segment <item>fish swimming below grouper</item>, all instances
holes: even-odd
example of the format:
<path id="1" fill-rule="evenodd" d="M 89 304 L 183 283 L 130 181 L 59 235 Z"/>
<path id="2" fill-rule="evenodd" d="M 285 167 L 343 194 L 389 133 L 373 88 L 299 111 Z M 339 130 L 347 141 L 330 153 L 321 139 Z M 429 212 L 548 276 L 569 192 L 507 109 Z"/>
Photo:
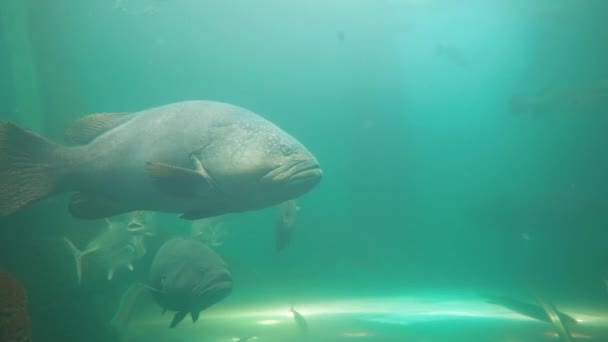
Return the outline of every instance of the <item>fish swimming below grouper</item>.
<path id="1" fill-rule="evenodd" d="M 212 248 L 219 248 L 224 244 L 225 240 L 229 234 L 222 220 L 218 217 L 214 217 L 200 220 L 191 221 L 190 238 L 200 241 Z"/>
<path id="2" fill-rule="evenodd" d="M 165 242 L 157 252 L 152 263 L 150 271 L 150 278 L 151 290 L 158 304 L 165 310 L 177 311 L 170 325 L 171 329 L 176 326 L 190 313 L 193 322 L 197 321 L 201 311 L 206 309 L 222 300 L 232 292 L 232 277 L 224 260 L 210 248 L 200 241 L 178 237 Z"/>
<path id="3" fill-rule="evenodd" d="M 298 211 L 300 211 L 300 207 L 297 205 L 295 200 L 288 200 L 278 205 L 275 210 L 275 252 L 280 252 L 288 246 L 291 240 L 293 233 Z"/>
<path id="4" fill-rule="evenodd" d="M 107 271 L 107 279 L 112 281 L 115 271 L 121 268 L 126 268 L 132 271 L 134 267 L 134 262 L 143 257 L 147 252 L 144 239 L 147 236 L 153 236 L 157 234 L 150 228 L 149 219 L 150 213 L 145 213 L 140 211 L 136 211 L 124 216 L 124 220 L 110 220 L 106 218 L 106 227 L 81 250 L 77 248 L 71 240 L 66 237 L 63 238 L 71 250 L 75 263 L 78 283 L 82 283 L 82 259 L 86 256 L 93 254 L 99 259 Z"/>
<path id="5" fill-rule="evenodd" d="M 0 215 L 9 215 L 34 202 L 60 192 L 76 192 L 70 200 L 69 209 L 74 217 L 85 219 L 98 219 L 138 210 L 180 213 L 182 218 L 191 220 L 270 207 L 305 194 L 315 187 L 322 178 L 322 171 L 317 160 L 301 143 L 269 121 L 246 109 L 225 103 L 209 101 L 184 101 L 131 113 L 105 113 L 88 115 L 74 122 L 66 131 L 66 139 L 77 146 L 63 146 L 7 121 L 0 122 Z"/>

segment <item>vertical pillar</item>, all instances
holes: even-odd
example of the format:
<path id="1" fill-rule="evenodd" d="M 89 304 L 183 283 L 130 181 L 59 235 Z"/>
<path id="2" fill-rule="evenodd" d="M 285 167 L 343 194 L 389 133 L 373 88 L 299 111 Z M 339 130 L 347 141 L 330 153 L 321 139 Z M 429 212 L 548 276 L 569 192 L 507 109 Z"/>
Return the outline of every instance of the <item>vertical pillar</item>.
<path id="1" fill-rule="evenodd" d="M 26 3 L 22 0 L 0 0 L 0 34 L 2 34 L 9 55 L 8 58 L 10 74 L 14 90 L 15 97 L 14 101 L 17 111 L 15 119 L 19 123 L 35 130 L 40 131 L 44 129 L 44 122 L 41 107 L 40 85 L 31 42 L 29 34 L 28 13 Z"/>

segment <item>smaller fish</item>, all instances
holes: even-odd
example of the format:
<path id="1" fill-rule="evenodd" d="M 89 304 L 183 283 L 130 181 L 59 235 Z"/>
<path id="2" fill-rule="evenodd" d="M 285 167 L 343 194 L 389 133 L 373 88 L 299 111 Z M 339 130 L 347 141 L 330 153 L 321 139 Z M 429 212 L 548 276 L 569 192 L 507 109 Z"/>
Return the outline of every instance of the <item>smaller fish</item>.
<path id="1" fill-rule="evenodd" d="M 149 215 L 146 215 L 146 212 L 142 211 L 135 211 L 132 212 L 126 225 L 127 230 L 133 233 L 140 233 L 148 235 L 155 235 L 151 232 L 146 230 L 147 222 L 149 219 Z"/>
<path id="2" fill-rule="evenodd" d="M 302 314 L 295 310 L 293 304 L 289 310 L 292 314 L 295 322 L 302 331 L 307 332 L 308 330 L 308 324 L 305 318 Z"/>
<path id="3" fill-rule="evenodd" d="M 143 257 L 146 253 L 144 242 L 144 236 L 155 234 L 146 228 L 144 214 L 140 212 L 133 212 L 127 216 L 129 219 L 127 223 L 105 219 L 107 226 L 99 235 L 89 242 L 83 250 L 78 249 L 71 240 L 66 237 L 64 239 L 68 245 L 74 257 L 77 273 L 78 283 L 82 283 L 82 260 L 85 256 L 95 253 L 105 265 L 107 269 L 107 279 L 111 281 L 116 270 L 123 267 L 133 270 L 133 265 L 134 261 Z"/>
<path id="4" fill-rule="evenodd" d="M 192 222 L 191 227 L 191 237 L 200 241 L 213 248 L 220 247 L 223 245 L 226 238 L 228 234 L 222 222 L 215 218 L 208 218 L 206 219 L 196 220 Z"/>
<path id="5" fill-rule="evenodd" d="M 147 288 L 144 284 L 136 283 L 129 286 L 122 296 L 115 314 L 110 322 L 111 327 L 120 335 L 124 335 L 126 332 L 138 299 Z"/>
<path id="6" fill-rule="evenodd" d="M 129 219 L 126 224 L 126 228 L 129 232 L 133 234 L 134 238 L 132 241 L 135 252 L 138 257 L 139 258 L 143 257 L 147 252 L 144 242 L 144 237 L 148 236 L 151 237 L 156 236 L 157 234 L 152 227 L 150 220 L 154 213 L 152 212 L 138 211 L 134 211 L 129 215 Z"/>
<path id="7" fill-rule="evenodd" d="M 277 205 L 276 210 L 275 224 L 276 230 L 276 252 L 280 252 L 287 247 L 293 234 L 294 226 L 297 216 L 297 214 L 300 209 L 295 200 L 289 200 Z"/>

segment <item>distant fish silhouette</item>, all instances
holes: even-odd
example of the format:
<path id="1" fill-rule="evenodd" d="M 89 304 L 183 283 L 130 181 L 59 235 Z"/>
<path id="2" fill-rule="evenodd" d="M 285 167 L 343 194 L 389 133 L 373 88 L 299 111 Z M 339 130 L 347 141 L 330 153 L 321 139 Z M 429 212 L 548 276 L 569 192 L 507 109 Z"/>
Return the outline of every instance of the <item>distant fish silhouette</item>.
<path id="1" fill-rule="evenodd" d="M 509 297 L 492 295 L 485 295 L 489 303 L 496 304 L 507 308 L 526 316 L 549 323 L 553 323 L 551 318 L 543 306 L 536 304 L 532 304 L 514 299 Z M 578 324 L 577 320 L 570 316 L 562 312 L 556 311 L 562 321 L 568 324 Z"/>
<path id="2" fill-rule="evenodd" d="M 536 298 L 538 303 L 541 305 L 553 325 L 557 330 L 558 334 L 563 341 L 568 342 L 572 342 L 572 337 L 567 325 L 565 323 L 563 319 L 568 315 L 561 314 L 553 304 L 546 301 L 538 295 Z"/>
<path id="3" fill-rule="evenodd" d="M 138 298 L 147 290 L 146 285 L 140 283 L 136 283 L 129 286 L 122 296 L 117 310 L 110 323 L 113 328 L 120 335 L 125 334 L 128 328 L 128 325 L 132 317 L 132 314 L 137 304 Z"/>
<path id="4" fill-rule="evenodd" d="M 287 247 L 291 240 L 293 234 L 294 226 L 300 207 L 296 204 L 295 200 L 289 200 L 279 204 L 276 208 L 276 215 L 275 219 L 276 237 L 275 246 L 277 252 L 280 252 Z"/>
<path id="5" fill-rule="evenodd" d="M 222 246 L 228 234 L 220 218 L 207 218 L 204 219 L 192 221 L 191 228 L 191 237 L 192 237 L 204 243 L 210 247 L 214 248 Z"/>
<path id="6" fill-rule="evenodd" d="M 308 324 L 304 316 L 294 309 L 294 308 L 293 304 L 290 309 L 291 314 L 292 313 L 294 320 L 298 326 L 302 331 L 307 332 L 308 330 Z"/>

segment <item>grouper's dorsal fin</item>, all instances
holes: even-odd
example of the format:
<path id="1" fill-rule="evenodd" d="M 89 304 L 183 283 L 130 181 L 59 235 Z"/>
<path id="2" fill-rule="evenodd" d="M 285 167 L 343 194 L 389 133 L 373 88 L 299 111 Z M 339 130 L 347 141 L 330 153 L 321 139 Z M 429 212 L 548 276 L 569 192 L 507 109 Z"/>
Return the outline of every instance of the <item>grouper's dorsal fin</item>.
<path id="1" fill-rule="evenodd" d="M 136 114 L 126 113 L 94 113 L 81 118 L 72 123 L 65 131 L 65 137 L 67 141 L 73 144 L 84 145 L 89 143 L 102 134 L 110 130 L 123 124 L 133 118 Z"/>

